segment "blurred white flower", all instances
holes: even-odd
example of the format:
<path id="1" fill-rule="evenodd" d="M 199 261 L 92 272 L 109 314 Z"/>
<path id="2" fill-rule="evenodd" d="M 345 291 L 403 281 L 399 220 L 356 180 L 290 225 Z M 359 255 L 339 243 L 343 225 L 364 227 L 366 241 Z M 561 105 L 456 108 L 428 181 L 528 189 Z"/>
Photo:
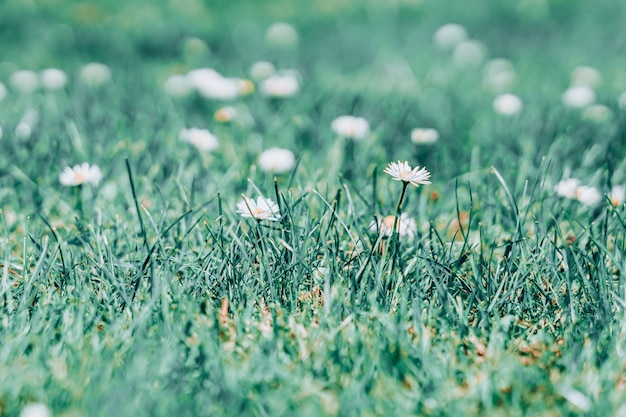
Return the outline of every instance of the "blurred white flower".
<path id="1" fill-rule="evenodd" d="M 396 215 L 390 215 L 380 219 L 375 220 L 370 223 L 368 230 L 376 232 L 385 237 L 391 237 L 394 232 L 394 228 L 396 219 Z M 398 232 L 401 237 L 407 237 L 410 239 L 414 238 L 417 228 L 415 220 L 406 213 L 402 213 L 398 221 Z"/>
<path id="2" fill-rule="evenodd" d="M 93 62 L 84 65 L 80 70 L 79 74 L 79 78 L 84 84 L 95 87 L 103 85 L 107 83 L 111 80 L 112 76 L 111 70 L 106 64 Z"/>
<path id="3" fill-rule="evenodd" d="M 249 71 L 250 76 L 253 80 L 258 81 L 270 77 L 277 71 L 272 63 L 265 61 L 259 61 L 252 64 Z"/>
<path id="4" fill-rule="evenodd" d="M 181 141 L 187 142 L 195 146 L 199 150 L 204 152 L 208 152 L 213 150 L 219 147 L 219 140 L 209 131 L 205 129 L 195 128 L 188 129 L 182 129 L 179 133 L 179 137 Z"/>
<path id="5" fill-rule="evenodd" d="M 239 93 L 243 95 L 248 95 L 254 92 L 255 90 L 255 86 L 253 82 L 249 80 L 245 79 L 234 79 L 237 81 Z"/>
<path id="6" fill-rule="evenodd" d="M 21 122 L 17 124 L 17 125 L 14 132 L 15 138 L 23 140 L 30 138 L 30 137 L 32 133 L 32 129 L 30 125 L 26 123 L 22 122 Z"/>
<path id="7" fill-rule="evenodd" d="M 555 187 L 555 192 L 561 196 L 568 198 L 576 198 L 576 191 L 578 187 L 579 187 L 581 183 L 579 179 L 574 178 L 570 178 L 559 181 Z"/>
<path id="8" fill-rule="evenodd" d="M 393 180 L 400 181 L 404 183 L 410 183 L 416 186 L 430 184 L 429 180 L 431 176 L 430 172 L 424 167 L 420 168 L 419 165 L 412 169 L 406 160 L 405 162 L 397 161 L 399 162 L 391 162 L 383 171 L 393 177 Z"/>
<path id="9" fill-rule="evenodd" d="M 163 87 L 167 94 L 173 97 L 184 97 L 190 94 L 192 88 L 189 83 L 187 78 L 182 75 L 170 75 L 165 81 Z"/>
<path id="10" fill-rule="evenodd" d="M 595 92 L 591 88 L 587 86 L 572 86 L 566 90 L 563 94 L 562 99 L 564 104 L 569 107 L 574 108 L 583 108 L 588 106 L 594 102 L 596 98 Z"/>
<path id="11" fill-rule="evenodd" d="M 297 94 L 300 88 L 298 78 L 295 73 L 290 71 L 288 72 L 283 72 L 275 74 L 261 81 L 259 90 L 265 96 L 286 98 L 291 97 Z"/>
<path id="12" fill-rule="evenodd" d="M 439 137 L 439 133 L 436 129 L 430 128 L 416 128 L 411 131 L 411 141 L 415 144 L 421 145 L 422 144 L 432 144 L 438 141 Z"/>
<path id="13" fill-rule="evenodd" d="M 495 111 L 503 115 L 510 116 L 517 114 L 521 111 L 523 107 L 523 103 L 521 99 L 517 96 L 512 94 L 503 94 L 496 97 L 493 102 L 493 107 Z"/>
<path id="14" fill-rule="evenodd" d="M 72 167 L 65 167 L 59 177 L 59 182 L 65 186 L 76 186 L 88 183 L 97 186 L 102 178 L 102 173 L 100 169 L 97 165 L 89 165 L 88 163 L 76 164 Z"/>
<path id="15" fill-rule="evenodd" d="M 244 195 L 242 195 L 242 200 L 237 205 L 237 213 L 246 218 L 254 218 L 258 220 L 264 220 L 277 221 L 280 217 L 279 208 L 277 204 L 270 199 L 262 196 L 258 196 L 256 201 L 253 199 L 248 198 Z"/>
<path id="16" fill-rule="evenodd" d="M 488 61 L 484 67 L 483 86 L 487 89 L 494 92 L 504 92 L 510 90 L 515 82 L 516 76 L 512 63 L 506 59 L 499 58 Z"/>
<path id="17" fill-rule="evenodd" d="M 455 47 L 452 55 L 452 59 L 455 65 L 462 68 L 469 67 L 477 67 L 481 65 L 486 56 L 486 50 L 484 46 L 481 42 L 474 40 L 464 40 Z"/>
<path id="18" fill-rule="evenodd" d="M 571 81 L 572 85 L 582 85 L 587 86 L 593 88 L 597 88 L 602 82 L 602 78 L 598 70 L 592 67 L 588 66 L 578 66 L 572 70 L 571 75 Z"/>
<path id="19" fill-rule="evenodd" d="M 216 110 L 214 114 L 214 119 L 219 122 L 223 123 L 232 121 L 236 117 L 238 113 L 237 108 L 230 106 L 225 106 Z"/>
<path id="20" fill-rule="evenodd" d="M 63 89 L 66 85 L 68 80 L 65 72 L 59 69 L 53 68 L 49 68 L 41 71 L 40 74 L 40 80 L 41 84 L 45 89 L 50 90 L 56 90 Z"/>
<path id="21" fill-rule="evenodd" d="M 220 79 L 224 78 L 220 73 L 215 70 L 211 68 L 197 68 L 189 71 L 185 76 L 189 85 L 194 88 L 197 88 L 206 82 L 210 82 L 216 79 Z"/>
<path id="22" fill-rule="evenodd" d="M 3 101 L 6 97 L 8 93 L 6 86 L 1 81 L 0 84 L 0 101 Z"/>
<path id="23" fill-rule="evenodd" d="M 621 93 L 618 99 L 618 104 L 621 109 L 626 109 L 626 92 L 622 92 L 624 93 Z M 0 97 L 2 96 L 0 92 Z M 0 99 L 1 101 L 1 97 Z"/>
<path id="24" fill-rule="evenodd" d="M 188 60 L 201 59 L 205 59 L 210 53 L 210 49 L 204 40 L 196 37 L 186 37 L 181 44 L 181 51 L 184 57 Z"/>
<path id="25" fill-rule="evenodd" d="M 448 50 L 452 49 L 468 37 L 466 29 L 462 26 L 458 24 L 454 23 L 447 23 L 437 29 L 433 36 L 433 41 L 435 45 L 439 48 L 443 49 Z"/>
<path id="26" fill-rule="evenodd" d="M 594 104 L 589 106 L 584 109 L 581 116 L 585 120 L 592 122 L 598 123 L 602 123 L 607 121 L 611 119 L 612 115 L 611 109 L 604 105 L 598 104 Z"/>
<path id="27" fill-rule="evenodd" d="M 295 156 L 291 150 L 275 147 L 264 151 L 259 155 L 258 162 L 259 166 L 262 170 L 267 172 L 282 173 L 291 171 L 295 164 Z"/>
<path id="28" fill-rule="evenodd" d="M 625 187 L 622 185 L 616 185 L 612 187 L 610 192 L 608 196 L 610 200 L 612 205 L 616 207 L 622 205 L 626 200 L 626 196 Z"/>
<path id="29" fill-rule="evenodd" d="M 44 404 L 40 403 L 30 403 L 25 406 L 21 411 L 19 417 L 52 417 L 52 413 L 50 409 Z"/>
<path id="30" fill-rule="evenodd" d="M 368 134 L 370 129 L 368 121 L 365 118 L 346 115 L 342 115 L 334 119 L 331 124 L 331 129 L 338 135 L 358 140 L 365 138 Z"/>
<path id="31" fill-rule="evenodd" d="M 205 82 L 196 85 L 196 88 L 199 94 L 205 98 L 221 100 L 233 100 L 239 96 L 239 86 L 237 81 L 232 79 L 221 77 L 222 78 L 206 79 Z"/>
<path id="32" fill-rule="evenodd" d="M 28 70 L 18 70 L 11 74 L 9 81 L 12 87 L 16 90 L 22 93 L 28 94 L 34 92 L 38 88 L 39 84 L 39 78 L 35 72 Z"/>
<path id="33" fill-rule="evenodd" d="M 281 47 L 293 47 L 297 45 L 299 40 L 297 32 L 293 26 L 287 23 L 283 22 L 278 22 L 271 25 L 267 30 L 265 35 L 265 39 L 268 44 Z"/>
<path id="34" fill-rule="evenodd" d="M 602 196 L 599 190 L 594 187 L 582 185 L 576 189 L 576 197 L 578 201 L 586 205 L 590 206 L 594 205 L 598 203 L 602 200 Z"/>

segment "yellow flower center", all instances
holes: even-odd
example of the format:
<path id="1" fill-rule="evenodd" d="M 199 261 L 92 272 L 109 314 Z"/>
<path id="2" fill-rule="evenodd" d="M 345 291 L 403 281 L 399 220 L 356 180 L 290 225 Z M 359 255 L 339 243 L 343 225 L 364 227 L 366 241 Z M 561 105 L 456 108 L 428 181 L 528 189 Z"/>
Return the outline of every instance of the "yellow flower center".
<path id="1" fill-rule="evenodd" d="M 84 174 L 81 172 L 75 172 L 74 175 L 75 182 L 79 184 L 86 182 L 86 178 Z"/>

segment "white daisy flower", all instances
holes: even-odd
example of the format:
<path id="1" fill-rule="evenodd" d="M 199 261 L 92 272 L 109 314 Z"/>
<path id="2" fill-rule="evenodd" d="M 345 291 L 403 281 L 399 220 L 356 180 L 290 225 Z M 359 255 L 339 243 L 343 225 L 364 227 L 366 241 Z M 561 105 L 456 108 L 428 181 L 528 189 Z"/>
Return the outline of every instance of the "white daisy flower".
<path id="1" fill-rule="evenodd" d="M 602 200 L 602 196 L 599 190 L 594 187 L 581 185 L 576 190 L 576 197 L 578 201 L 588 206 L 592 206 L 598 203 Z"/>
<path id="2" fill-rule="evenodd" d="M 283 22 L 278 22 L 271 25 L 267 30 L 265 35 L 265 39 L 268 44 L 281 47 L 291 47 L 296 46 L 299 40 L 297 32 L 293 26 L 287 23 Z"/>
<path id="3" fill-rule="evenodd" d="M 293 152 L 287 149 L 275 147 L 264 151 L 259 155 L 258 162 L 259 166 L 262 170 L 267 172 L 282 173 L 291 171 L 295 164 L 295 156 Z"/>
<path id="4" fill-rule="evenodd" d="M 587 86 L 593 88 L 597 88 L 602 83 L 602 79 L 601 75 L 598 70 L 592 67 L 588 66 L 578 66 L 572 70 L 571 75 L 571 81 L 572 85 L 582 85 Z"/>
<path id="5" fill-rule="evenodd" d="M 257 220 L 264 220 L 277 221 L 280 217 L 279 208 L 277 204 L 270 199 L 262 196 L 257 197 L 256 201 L 252 199 L 248 198 L 244 195 L 242 195 L 243 199 L 237 205 L 237 213 L 246 218 L 253 218 Z"/>
<path id="6" fill-rule="evenodd" d="M 56 90 L 63 89 L 66 85 L 68 80 L 67 76 L 65 72 L 59 69 L 53 68 L 49 68 L 41 71 L 40 74 L 40 80 L 41 84 L 45 89 L 50 90 Z"/>
<path id="7" fill-rule="evenodd" d="M 300 87 L 296 73 L 291 71 L 283 71 L 261 81 L 259 89 L 262 95 L 270 97 L 288 98 L 297 94 Z"/>
<path id="8" fill-rule="evenodd" d="M 81 68 L 79 74 L 79 78 L 84 84 L 89 85 L 95 87 L 103 85 L 107 83 L 111 80 L 112 76 L 111 69 L 106 65 L 102 63 L 93 62 L 85 65 Z"/>
<path id="9" fill-rule="evenodd" d="M 397 161 L 399 162 L 391 162 L 384 170 L 384 172 L 392 176 L 393 180 L 401 181 L 405 183 L 410 183 L 416 186 L 430 184 L 432 183 L 429 181 L 431 174 L 425 167 L 420 168 L 419 165 L 412 169 L 406 160 L 405 162 Z"/>
<path id="10" fill-rule="evenodd" d="M 616 185 L 614 186 L 613 186 L 608 196 L 613 206 L 617 207 L 618 206 L 623 205 L 626 200 L 626 194 L 625 187 L 622 185 Z"/>
<path id="11" fill-rule="evenodd" d="M 225 123 L 233 120 L 237 116 L 238 112 L 236 108 L 231 106 L 226 106 L 220 108 L 215 111 L 214 115 L 214 119 L 219 122 Z"/>
<path id="12" fill-rule="evenodd" d="M 189 83 L 187 78 L 182 75 L 170 75 L 165 81 L 163 85 L 165 92 L 169 95 L 173 97 L 184 97 L 190 94 L 192 87 Z"/>
<path id="13" fill-rule="evenodd" d="M 517 114 L 521 111 L 523 107 L 523 103 L 521 99 L 517 96 L 512 94 L 503 94 L 496 97 L 493 102 L 493 107 L 495 111 L 503 115 L 507 116 L 511 116 Z"/>
<path id="14" fill-rule="evenodd" d="M 581 183 L 579 179 L 573 178 L 570 178 L 559 181 L 555 187 L 555 192 L 561 196 L 568 198 L 576 198 L 576 191 L 578 187 L 579 187 Z"/>
<path id="15" fill-rule="evenodd" d="M 455 47 L 452 55 L 452 59 L 455 65 L 462 68 L 471 67 L 477 67 L 481 65 L 485 59 L 486 55 L 486 48 L 481 42 L 474 40 L 464 40 Z"/>
<path id="16" fill-rule="evenodd" d="M 563 103 L 568 107 L 575 108 L 582 108 L 586 107 L 590 105 L 595 101 L 596 97 L 594 90 L 587 86 L 580 85 L 578 86 L 573 86 L 569 88 L 563 93 L 562 98 Z"/>
<path id="17" fill-rule="evenodd" d="M 45 405 L 41 403 L 30 403 L 25 406 L 21 411 L 19 417 L 52 417 L 52 413 L 50 409 Z"/>
<path id="18" fill-rule="evenodd" d="M 253 80 L 258 81 L 268 78 L 273 75 L 276 71 L 276 69 L 272 63 L 265 61 L 259 61 L 252 64 L 249 71 L 250 76 Z"/>
<path id="19" fill-rule="evenodd" d="M 432 144 L 438 141 L 439 137 L 439 133 L 436 129 L 430 128 L 416 128 L 411 131 L 411 141 L 415 144 L 421 145 L 424 144 Z"/>
<path id="20" fill-rule="evenodd" d="M 39 84 L 39 79 L 38 75 L 34 72 L 29 70 L 18 70 L 11 74 L 9 81 L 12 87 L 16 90 L 22 93 L 27 94 L 34 92 L 38 88 Z"/>
<path id="21" fill-rule="evenodd" d="M 441 49 L 448 50 L 452 49 L 463 41 L 467 39 L 468 35 L 466 29 L 461 25 L 454 23 L 447 23 L 437 29 L 433 36 L 433 41 L 436 46 Z"/>
<path id="22" fill-rule="evenodd" d="M 102 173 L 100 169 L 97 165 L 90 165 L 86 163 L 74 165 L 73 167 L 66 167 L 61 173 L 59 177 L 59 182 L 65 186 L 76 186 L 88 183 L 97 186 L 102 178 Z"/>
<path id="23" fill-rule="evenodd" d="M 205 152 L 209 152 L 219 147 L 219 141 L 216 136 L 209 131 L 205 129 L 193 128 L 188 129 L 183 129 L 179 132 L 179 136 L 180 140 L 190 143 L 195 146 L 199 150 Z"/>
<path id="24" fill-rule="evenodd" d="M 390 237 L 393 235 L 396 218 L 394 215 L 390 215 L 381 219 L 375 220 L 370 223 L 368 230 L 374 231 L 386 237 Z M 401 237 L 408 237 L 409 239 L 413 239 L 417 230 L 416 221 L 406 213 L 402 213 L 398 222 L 398 232 Z"/>
<path id="25" fill-rule="evenodd" d="M 31 138 L 30 137 L 32 133 L 32 128 L 29 124 L 22 122 L 21 122 L 17 124 L 15 128 L 14 135 L 17 139 L 25 140 L 29 138 Z"/>
<path id="26" fill-rule="evenodd" d="M 340 116 L 334 119 L 331 124 L 331 129 L 336 133 L 341 136 L 358 140 L 365 138 L 368 134 L 370 129 L 368 121 L 364 118 L 345 115 L 344 116 Z"/>
<path id="27" fill-rule="evenodd" d="M 233 100 L 239 96 L 239 87 L 238 80 L 221 77 L 223 78 L 207 79 L 204 82 L 196 85 L 196 89 L 200 95 L 208 99 L 225 100 Z"/>

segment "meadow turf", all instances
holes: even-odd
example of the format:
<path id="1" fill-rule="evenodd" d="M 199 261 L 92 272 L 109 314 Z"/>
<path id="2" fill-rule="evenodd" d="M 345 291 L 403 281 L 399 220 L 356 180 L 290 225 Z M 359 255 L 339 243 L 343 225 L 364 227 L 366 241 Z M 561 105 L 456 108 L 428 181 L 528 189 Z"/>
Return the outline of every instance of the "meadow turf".
<path id="1" fill-rule="evenodd" d="M 619 97 L 626 89 L 626 3 L 617 0 L 321 1 L 123 1 L 5 0 L 0 3 L 0 79 L 7 91 L 0 105 L 0 416 L 46 416 L 27 404 L 44 404 L 54 416 L 556 416 L 569 415 L 626 416 L 626 213 L 623 201 L 610 201 L 612 187 L 626 185 L 626 96 Z M 298 71 L 299 92 L 288 98 L 265 97 L 257 81 L 254 92 L 226 102 L 191 93 L 175 98 L 163 89 L 168 77 L 204 67 L 247 80 L 252 63 L 269 60 L 277 69 Z M 378 235 L 371 224 L 396 213 L 403 183 L 382 172 L 388 163 L 400 160 L 429 169 L 432 184 L 406 188 L 402 211 L 418 223 L 412 236 Z M 433 33 L 446 22 L 460 23 L 482 47 L 486 60 L 473 64 L 433 45 Z M 594 67 L 603 79 L 593 84 L 596 105 L 571 109 L 562 99 L 578 66 Z M 12 76 L 19 70 L 40 71 L 49 67 L 62 69 L 69 77 L 63 89 L 22 92 Z M 260 193 L 280 205 L 280 219 L 257 221 L 236 212 L 242 194 L 255 199 Z M 101 167 L 103 177 L 97 186 L 64 187 L 58 179 L 64 168 L 85 162 Z M 258 155 L 273 146 L 293 150 L 297 164 L 286 173 L 265 172 Z M 330 128 L 335 117 L 355 115 L 368 120 L 371 131 L 361 141 L 339 136 Z M 208 129 L 219 139 L 219 148 L 204 153 L 179 138 L 180 130 L 193 127 Z M 508 59 L 516 75 L 506 88 L 490 86 L 485 61 L 496 58 Z M 569 199 L 554 191 L 560 180 L 574 177 L 600 192 L 600 200 L 585 204 L 581 187 Z M 499 93 L 513 93 L 523 100 L 522 110 L 509 116 L 494 111 L 493 100 Z M 81 68 L 93 61 L 109 67 L 111 79 L 95 86 L 81 78 Z M 298 40 L 268 39 L 267 29 L 276 22 L 288 22 L 296 31 Z M 413 128 L 436 128 L 440 139 L 428 146 L 411 142 Z M 224 105 L 234 106 L 239 116 L 224 124 L 213 115 Z"/>

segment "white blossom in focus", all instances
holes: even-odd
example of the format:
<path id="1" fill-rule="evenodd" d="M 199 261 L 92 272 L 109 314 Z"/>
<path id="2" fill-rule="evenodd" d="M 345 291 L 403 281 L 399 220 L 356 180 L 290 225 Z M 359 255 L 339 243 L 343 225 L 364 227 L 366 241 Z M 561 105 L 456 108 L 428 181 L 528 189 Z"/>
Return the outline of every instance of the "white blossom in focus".
<path id="1" fill-rule="evenodd" d="M 430 172 L 424 167 L 420 168 L 419 166 L 412 168 L 407 161 L 403 162 L 399 161 L 389 163 L 384 172 L 392 176 L 393 180 L 400 181 L 404 183 L 409 183 L 415 186 L 431 184 L 429 180 L 431 176 Z"/>

